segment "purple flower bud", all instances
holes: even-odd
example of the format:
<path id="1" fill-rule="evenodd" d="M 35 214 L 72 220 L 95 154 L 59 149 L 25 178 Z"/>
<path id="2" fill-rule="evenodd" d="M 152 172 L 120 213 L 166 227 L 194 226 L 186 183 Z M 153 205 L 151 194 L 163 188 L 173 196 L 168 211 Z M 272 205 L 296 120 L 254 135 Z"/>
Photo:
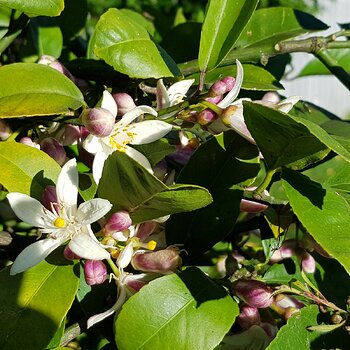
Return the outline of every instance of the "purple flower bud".
<path id="1" fill-rule="evenodd" d="M 237 281 L 233 288 L 237 296 L 250 306 L 258 308 L 265 308 L 270 306 L 273 301 L 272 292 L 271 288 L 266 285 L 262 282 L 257 280 L 248 280 L 242 279 Z"/>
<path id="2" fill-rule="evenodd" d="M 197 117 L 197 122 L 201 125 L 206 125 L 212 122 L 218 118 L 217 114 L 213 111 L 212 110 L 207 108 L 200 112 Z"/>
<path id="3" fill-rule="evenodd" d="M 118 116 L 123 116 L 123 115 L 136 107 L 136 105 L 132 97 L 126 93 L 114 93 L 112 95 L 117 104 L 118 110 Z"/>
<path id="4" fill-rule="evenodd" d="M 260 315 L 258 309 L 259 308 L 248 306 L 250 305 L 243 305 L 240 310 L 240 314 L 239 315 L 236 319 L 238 323 L 243 329 L 247 329 L 251 327 L 253 325 L 257 325 L 261 322 Z"/>
<path id="5" fill-rule="evenodd" d="M 263 211 L 267 209 L 268 207 L 267 205 L 253 201 L 244 199 L 242 199 L 240 203 L 240 211 L 244 212 L 253 213 L 258 213 Z"/>
<path id="6" fill-rule="evenodd" d="M 177 145 L 176 148 L 175 152 L 172 153 L 167 156 L 168 159 L 177 163 L 181 165 L 183 165 L 187 164 L 187 163 L 194 152 L 194 149 L 190 147 L 184 147 L 180 145 Z"/>
<path id="7" fill-rule="evenodd" d="M 176 248 L 166 248 L 168 249 L 161 250 L 154 252 L 138 253 L 133 256 L 131 261 L 132 265 L 135 269 L 147 272 L 156 272 L 164 274 L 168 274 L 173 272 L 177 270 L 178 266 L 181 264 L 182 260 L 180 256 L 180 251 Z"/>
<path id="8" fill-rule="evenodd" d="M 0 120 L 0 140 L 4 140 L 8 139 L 12 132 L 8 124 L 5 120 L 1 119 Z"/>
<path id="9" fill-rule="evenodd" d="M 44 190 L 42 197 L 42 203 L 44 207 L 51 211 L 54 207 L 56 211 L 57 211 L 56 207 L 58 203 L 58 199 L 56 191 L 56 187 L 52 185 L 47 185 Z"/>
<path id="10" fill-rule="evenodd" d="M 223 96 L 221 95 L 217 95 L 219 96 L 205 98 L 205 100 L 211 103 L 216 104 L 220 102 L 223 98 Z"/>
<path id="11" fill-rule="evenodd" d="M 219 80 L 212 85 L 209 90 L 209 95 L 213 97 L 220 95 L 222 95 L 228 91 L 226 83 L 221 80 Z"/>
<path id="12" fill-rule="evenodd" d="M 274 339 L 277 334 L 278 330 L 278 328 L 277 326 L 272 324 L 268 322 L 264 322 L 260 323 L 260 326 L 265 332 L 270 339 Z"/>
<path id="13" fill-rule="evenodd" d="M 113 130 L 115 123 L 115 118 L 109 110 L 102 108 L 95 108 L 84 111 L 81 116 L 81 120 L 84 125 L 89 131 L 92 134 L 99 137 L 105 137 L 110 135 Z"/>
<path id="14" fill-rule="evenodd" d="M 73 252 L 69 247 L 70 246 L 66 246 L 63 253 L 65 258 L 68 260 L 72 260 L 81 259 L 81 257 L 80 257 Z"/>
<path id="15" fill-rule="evenodd" d="M 154 221 L 148 221 L 139 225 L 136 235 L 140 240 L 142 242 L 143 242 L 154 232 L 158 225 L 158 223 Z"/>
<path id="16" fill-rule="evenodd" d="M 126 211 L 119 211 L 114 213 L 113 213 L 108 220 L 104 228 L 104 234 L 108 235 L 112 233 L 113 232 L 122 231 L 127 229 L 132 225 L 132 221 L 130 216 L 128 212 Z"/>
<path id="17" fill-rule="evenodd" d="M 40 145 L 38 143 L 31 141 L 33 140 L 29 137 L 24 137 L 20 139 L 19 142 L 28 146 L 33 147 L 39 149 L 40 149 Z"/>
<path id="18" fill-rule="evenodd" d="M 230 76 L 227 76 L 223 78 L 222 77 L 221 81 L 226 84 L 226 89 L 225 93 L 230 91 L 234 88 L 236 80 L 234 77 Z"/>
<path id="19" fill-rule="evenodd" d="M 304 251 L 301 256 L 301 260 L 302 270 L 306 273 L 314 273 L 316 270 L 316 262 L 312 255 L 305 251 Z"/>
<path id="20" fill-rule="evenodd" d="M 59 141 L 54 138 L 50 137 L 46 138 L 41 141 L 41 149 L 55 160 L 60 166 L 64 165 L 67 160 L 66 153 L 63 146 L 62 145 Z"/>
<path id="21" fill-rule="evenodd" d="M 105 265 L 102 261 L 98 260 L 86 260 L 84 266 L 85 280 L 88 285 L 102 284 L 106 279 L 107 273 L 107 269 Z"/>
<path id="22" fill-rule="evenodd" d="M 278 262 L 284 259 L 290 258 L 295 254 L 298 244 L 296 240 L 292 239 L 284 241 L 281 247 L 275 251 L 273 253 L 270 259 L 270 262 L 275 263 L 273 262 Z"/>
<path id="23" fill-rule="evenodd" d="M 71 145 L 75 143 L 80 139 L 81 135 L 80 127 L 75 125 L 67 124 L 65 127 L 63 136 L 63 140 L 62 142 L 64 146 L 66 146 Z"/>
<path id="24" fill-rule="evenodd" d="M 82 91 L 84 92 L 88 91 L 89 87 L 89 82 L 87 80 L 80 78 L 74 77 L 73 82 L 74 80 L 75 85 Z"/>

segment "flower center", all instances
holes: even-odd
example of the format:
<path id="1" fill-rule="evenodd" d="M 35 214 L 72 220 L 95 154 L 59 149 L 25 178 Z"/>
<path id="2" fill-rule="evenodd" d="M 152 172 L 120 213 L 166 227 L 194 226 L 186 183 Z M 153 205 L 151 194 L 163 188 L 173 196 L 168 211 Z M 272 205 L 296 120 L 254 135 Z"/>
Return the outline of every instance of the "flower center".
<path id="1" fill-rule="evenodd" d="M 54 222 L 54 226 L 58 228 L 62 228 L 66 226 L 66 224 L 65 220 L 61 217 L 57 217 Z"/>

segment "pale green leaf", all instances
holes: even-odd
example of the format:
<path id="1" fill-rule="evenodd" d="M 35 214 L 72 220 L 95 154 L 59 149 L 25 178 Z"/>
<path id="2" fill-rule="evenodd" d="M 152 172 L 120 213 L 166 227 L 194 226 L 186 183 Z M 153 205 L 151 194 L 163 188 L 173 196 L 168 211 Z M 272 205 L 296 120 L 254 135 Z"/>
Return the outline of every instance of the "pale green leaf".
<path id="1" fill-rule="evenodd" d="M 57 16 L 63 11 L 64 7 L 64 0 L 25 0 L 27 1 L 19 0 L 0 0 L 0 6 L 4 6 L 21 11 L 27 13 L 31 15 L 44 16 L 51 16 L 49 17 Z"/>

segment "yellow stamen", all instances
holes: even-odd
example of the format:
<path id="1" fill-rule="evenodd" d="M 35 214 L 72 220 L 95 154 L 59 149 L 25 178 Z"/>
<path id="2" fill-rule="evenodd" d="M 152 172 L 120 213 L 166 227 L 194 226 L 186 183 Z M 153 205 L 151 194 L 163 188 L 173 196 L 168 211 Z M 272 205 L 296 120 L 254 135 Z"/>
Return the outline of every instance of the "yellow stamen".
<path id="1" fill-rule="evenodd" d="M 114 250 L 110 253 L 112 258 L 115 259 L 117 259 L 120 254 L 120 250 L 116 249 L 117 250 Z"/>
<path id="2" fill-rule="evenodd" d="M 147 248 L 150 250 L 154 250 L 156 248 L 157 242 L 153 240 L 149 241 L 147 244 Z"/>
<path id="3" fill-rule="evenodd" d="M 54 226 L 58 228 L 62 228 L 66 226 L 65 220 L 61 217 L 57 217 L 54 222 Z"/>

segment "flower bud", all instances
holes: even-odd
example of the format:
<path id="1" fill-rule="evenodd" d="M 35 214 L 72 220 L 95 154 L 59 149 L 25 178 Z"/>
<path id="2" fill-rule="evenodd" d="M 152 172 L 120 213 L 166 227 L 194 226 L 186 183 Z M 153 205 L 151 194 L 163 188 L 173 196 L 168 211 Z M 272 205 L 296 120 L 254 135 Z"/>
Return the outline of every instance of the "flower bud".
<path id="1" fill-rule="evenodd" d="M 187 164 L 187 163 L 194 152 L 194 149 L 190 147 L 184 147 L 180 145 L 177 145 L 175 151 L 167 156 L 167 159 L 176 163 L 183 165 Z"/>
<path id="2" fill-rule="evenodd" d="M 85 280 L 88 285 L 102 284 L 106 279 L 107 273 L 107 269 L 105 265 L 102 261 L 98 260 L 86 260 L 84 266 Z"/>
<path id="3" fill-rule="evenodd" d="M 67 124 L 65 127 L 63 136 L 63 140 L 62 142 L 64 146 L 68 146 L 74 144 L 80 139 L 81 135 L 80 127 L 75 125 Z"/>
<path id="4" fill-rule="evenodd" d="M 262 98 L 262 101 L 267 101 L 276 104 L 280 102 L 280 98 L 278 94 L 279 93 L 273 92 L 266 92 Z"/>
<path id="5" fill-rule="evenodd" d="M 126 93 L 114 93 L 112 95 L 114 99 L 117 104 L 118 110 L 118 116 L 123 116 L 123 115 L 136 107 L 136 105 L 132 97 Z"/>
<path id="6" fill-rule="evenodd" d="M 222 77 L 221 81 L 226 84 L 226 89 L 225 93 L 230 91 L 234 88 L 236 81 L 237 80 L 233 77 L 231 76 L 227 76 L 223 78 Z"/>
<path id="7" fill-rule="evenodd" d="M 55 160 L 60 166 L 64 165 L 67 160 L 66 153 L 61 143 L 54 138 L 50 137 L 46 138 L 41 141 L 41 149 Z"/>
<path id="8" fill-rule="evenodd" d="M 75 78 L 74 77 L 70 72 L 62 63 L 57 60 L 56 60 L 51 63 L 48 65 L 52 68 L 63 74 L 71 80 L 74 81 Z"/>
<path id="9" fill-rule="evenodd" d="M 240 203 L 240 211 L 244 212 L 253 213 L 258 213 L 263 211 L 267 209 L 268 207 L 267 205 L 253 201 L 244 199 L 242 199 Z"/>
<path id="10" fill-rule="evenodd" d="M 108 235 L 114 232 L 121 231 L 128 229 L 132 224 L 132 221 L 130 216 L 128 212 L 126 211 L 119 211 L 114 213 L 113 213 L 108 220 L 103 230 L 104 230 L 104 234 Z"/>
<path id="11" fill-rule="evenodd" d="M 316 270 L 316 262 L 312 255 L 305 251 L 306 252 L 303 252 L 301 256 L 301 260 L 302 270 L 306 273 L 314 273 Z"/>
<path id="12" fill-rule="evenodd" d="M 70 246 L 66 246 L 64 249 L 64 250 L 63 254 L 66 259 L 69 260 L 81 259 L 81 257 L 80 257 L 73 252 L 69 247 Z"/>
<path id="13" fill-rule="evenodd" d="M 47 185 L 44 190 L 42 197 L 42 203 L 44 207 L 51 211 L 52 211 L 53 208 L 55 208 L 55 210 L 58 203 L 58 199 L 56 191 L 56 187 L 52 185 Z"/>
<path id="14" fill-rule="evenodd" d="M 9 137 L 12 133 L 12 132 L 8 124 L 5 120 L 1 119 L 0 120 L 0 140 L 4 140 L 3 141 L 9 138 Z"/>
<path id="15" fill-rule="evenodd" d="M 238 323 L 243 329 L 247 329 L 251 327 L 253 325 L 257 325 L 261 322 L 260 315 L 258 309 L 259 308 L 248 306 L 250 305 L 243 305 L 240 310 L 240 313 L 236 319 Z"/>
<path id="16" fill-rule="evenodd" d="M 268 322 L 264 322 L 260 323 L 260 326 L 265 332 L 270 339 L 274 339 L 277 334 L 278 330 L 278 328 L 277 326 L 272 324 Z"/>
<path id="17" fill-rule="evenodd" d="M 270 259 L 270 263 L 271 261 L 272 263 L 281 261 L 281 260 L 290 258 L 295 254 L 297 247 L 298 244 L 296 240 L 292 239 L 284 241 L 280 248 L 274 251 Z"/>
<path id="18" fill-rule="evenodd" d="M 240 279 L 234 286 L 234 291 L 238 297 L 244 301 L 244 302 L 250 306 L 258 308 L 265 308 L 270 306 L 273 301 L 272 292 L 271 288 L 266 285 L 262 282 L 257 280 L 248 280 Z"/>
<path id="19" fill-rule="evenodd" d="M 95 108 L 84 111 L 81 116 L 81 120 L 84 125 L 89 131 L 92 134 L 99 137 L 105 137 L 110 135 L 113 130 L 115 123 L 115 118 L 109 110 L 102 108 Z"/>
<path id="20" fill-rule="evenodd" d="M 140 240 L 140 241 L 144 242 L 155 230 L 158 226 L 158 223 L 154 221 L 148 221 L 139 225 L 136 235 Z"/>
<path id="21" fill-rule="evenodd" d="M 223 96 L 221 95 L 217 95 L 219 96 L 205 98 L 205 100 L 213 104 L 216 104 L 220 102 L 223 98 Z"/>
<path id="22" fill-rule="evenodd" d="M 19 142 L 28 146 L 33 147 L 39 149 L 40 149 L 40 145 L 37 143 L 33 141 L 32 140 L 30 137 L 22 137 L 19 141 Z"/>
<path id="23" fill-rule="evenodd" d="M 201 125 L 206 125 L 212 122 L 218 118 L 217 114 L 213 111 L 211 109 L 207 108 L 200 112 L 197 117 L 197 122 Z"/>
<path id="24" fill-rule="evenodd" d="M 228 91 L 226 83 L 221 80 L 220 80 L 216 82 L 210 87 L 209 91 L 208 91 L 210 96 L 214 97 L 220 95 L 222 95 Z"/>
<path id="25" fill-rule="evenodd" d="M 154 252 L 138 253 L 134 255 L 131 262 L 133 267 L 138 270 L 149 272 L 156 272 L 164 274 L 168 274 L 173 272 L 177 270 L 178 266 L 181 264 L 182 260 L 180 256 L 180 251 L 176 248 L 166 248 L 168 249 L 161 250 Z"/>

